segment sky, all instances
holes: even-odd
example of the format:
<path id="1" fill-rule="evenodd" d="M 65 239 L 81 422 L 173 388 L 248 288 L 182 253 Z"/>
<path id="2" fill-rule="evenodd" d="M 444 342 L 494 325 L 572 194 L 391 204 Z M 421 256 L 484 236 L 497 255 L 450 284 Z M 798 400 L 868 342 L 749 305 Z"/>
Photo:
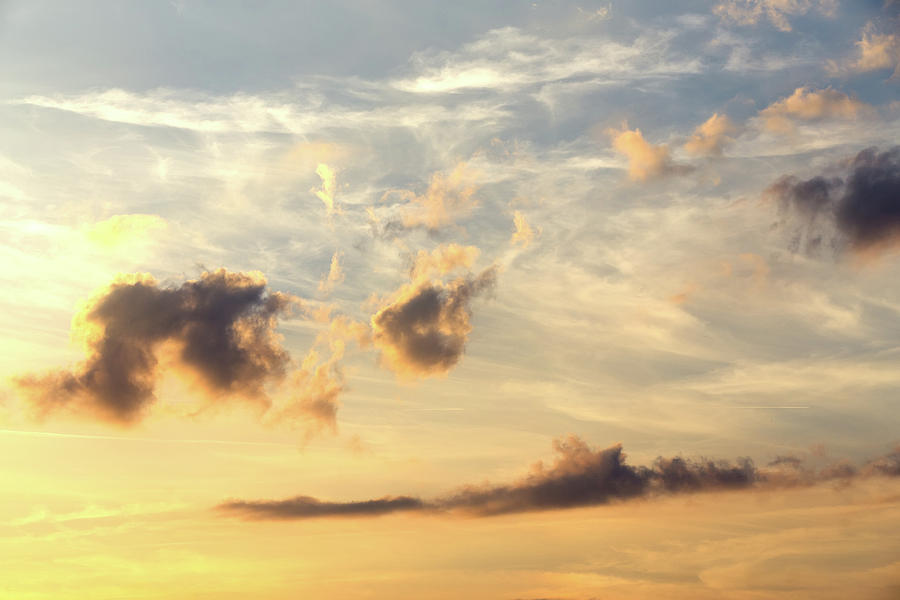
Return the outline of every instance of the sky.
<path id="1" fill-rule="evenodd" d="M 894 599 L 900 591 L 900 495 L 900 69 L 900 4 L 894 0 L 497 1 L 171 2 L 0 0 L 0 297 L 0 597 L 22 599 L 267 598 L 545 600 L 647 599 Z"/>

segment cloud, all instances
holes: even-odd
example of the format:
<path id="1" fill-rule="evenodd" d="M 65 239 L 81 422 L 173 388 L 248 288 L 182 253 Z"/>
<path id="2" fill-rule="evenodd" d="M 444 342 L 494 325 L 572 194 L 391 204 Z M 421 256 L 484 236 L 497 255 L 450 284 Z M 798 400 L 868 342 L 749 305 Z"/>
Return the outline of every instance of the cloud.
<path id="1" fill-rule="evenodd" d="M 690 459 L 682 457 L 658 458 L 649 466 L 630 466 L 620 444 L 604 448 L 592 448 L 579 437 L 571 435 L 554 441 L 555 459 L 549 466 L 540 461 L 533 465 L 526 476 L 510 484 L 488 484 L 464 487 L 456 492 L 428 501 L 412 496 L 392 496 L 357 502 L 324 502 L 305 496 L 278 501 L 229 501 L 217 506 L 219 510 L 250 519 L 300 519 L 330 516 L 361 515 L 373 516 L 396 512 L 454 513 L 480 517 L 591 506 L 663 495 L 757 488 L 778 488 L 873 476 L 900 477 L 900 448 L 869 462 L 860 469 L 845 461 L 839 461 L 819 469 L 805 466 L 804 460 L 780 456 L 765 469 L 758 469 L 748 457 L 732 462 L 707 459 Z"/>
<path id="2" fill-rule="evenodd" d="M 837 0 L 725 0 L 714 7 L 713 12 L 721 18 L 742 25 L 752 25 L 758 23 L 764 16 L 779 30 L 787 32 L 792 30 L 788 17 L 804 15 L 811 10 L 815 10 L 826 16 L 834 16 L 837 6 Z"/>
<path id="3" fill-rule="evenodd" d="M 464 246 L 454 243 L 439 246 L 430 252 L 421 249 L 417 254 L 410 270 L 410 280 L 415 281 L 425 280 L 435 275 L 442 276 L 459 269 L 470 269 L 480 253 L 479 249 L 474 246 Z"/>
<path id="4" fill-rule="evenodd" d="M 90 225 L 84 228 L 84 234 L 88 241 L 97 246 L 104 249 L 117 249 L 144 240 L 150 232 L 167 228 L 166 220 L 156 215 L 146 214 L 124 214 L 122 215 L 115 215 L 107 219 Z"/>
<path id="5" fill-rule="evenodd" d="M 343 516 L 376 516 L 401 511 L 419 510 L 424 506 L 420 499 L 406 496 L 390 497 L 357 502 L 324 502 L 308 496 L 301 496 L 281 501 L 230 501 L 219 506 L 221 510 L 244 515 L 250 518 L 283 519 L 298 519 Z"/>
<path id="6" fill-rule="evenodd" d="M 734 141 L 732 134 L 736 133 L 738 129 L 727 116 L 714 113 L 708 120 L 696 128 L 690 139 L 684 145 L 685 150 L 694 155 L 704 155 L 721 156 L 724 146 Z"/>
<path id="7" fill-rule="evenodd" d="M 629 162 L 629 178 L 635 181 L 644 181 L 671 175 L 678 175 L 686 173 L 692 170 L 690 166 L 676 164 L 672 161 L 668 147 L 664 145 L 654 145 L 646 141 L 639 129 L 632 130 L 625 129 L 621 130 L 610 130 L 609 134 L 613 137 L 613 145 L 616 150 L 626 156 Z"/>
<path id="8" fill-rule="evenodd" d="M 402 377 L 416 378 L 446 374 L 462 357 L 468 336 L 472 329 L 470 303 L 473 298 L 493 288 L 496 282 L 496 267 L 491 267 L 475 277 L 470 275 L 447 284 L 426 279 L 413 282 L 401 288 L 388 305 L 379 310 L 371 319 L 374 345 L 380 350 L 383 363 Z"/>
<path id="9" fill-rule="evenodd" d="M 27 375 L 16 378 L 17 385 L 40 415 L 64 409 L 84 410 L 118 422 L 136 422 L 156 399 L 154 393 L 161 355 L 170 355 L 174 364 L 195 376 L 199 384 L 213 397 L 236 395 L 266 401 L 265 384 L 284 377 L 289 358 L 274 330 L 277 318 L 288 311 L 294 300 L 279 292 L 267 293 L 265 279 L 259 273 L 231 273 L 221 269 L 174 287 L 161 287 L 152 277 L 145 275 L 122 276 L 90 302 L 75 320 L 76 333 L 84 338 L 89 355 L 85 362 L 73 370 L 62 370 L 42 375 Z"/>
<path id="10" fill-rule="evenodd" d="M 316 174 L 321 178 L 322 184 L 321 190 L 313 188 L 311 191 L 322 201 L 326 208 L 327 213 L 330 215 L 335 212 L 334 198 L 336 191 L 336 173 L 327 164 L 319 163 L 316 169 Z"/>
<path id="11" fill-rule="evenodd" d="M 515 231 L 510 240 L 511 245 L 520 244 L 524 247 L 528 247 L 534 238 L 534 231 L 527 221 L 525 215 L 519 211 L 514 211 L 513 220 Z"/>
<path id="12" fill-rule="evenodd" d="M 343 282 L 345 278 L 345 274 L 340 262 L 343 255 L 341 251 L 335 251 L 332 257 L 330 265 L 329 272 L 319 281 L 318 291 L 326 295 L 331 293 L 337 285 Z"/>
<path id="13" fill-rule="evenodd" d="M 433 231 L 453 223 L 458 219 L 468 215 L 479 204 L 474 195 L 477 190 L 476 180 L 477 174 L 464 163 L 460 163 L 449 173 L 436 172 L 432 176 L 425 194 L 418 195 L 408 190 L 391 190 L 384 195 L 382 201 L 392 197 L 398 197 L 405 202 L 402 215 L 402 225 L 407 228 L 424 227 Z"/>
<path id="14" fill-rule="evenodd" d="M 900 145 L 882 152 L 875 148 L 865 149 L 848 161 L 843 177 L 823 174 L 804 181 L 792 175 L 782 177 L 768 188 L 765 193 L 779 202 L 783 211 L 800 219 L 799 225 L 809 240 L 818 240 L 831 229 L 835 230 L 843 243 L 847 243 L 854 252 L 865 255 L 874 254 L 896 246 L 900 240 Z"/>
<path id="15" fill-rule="evenodd" d="M 874 23 L 870 22 L 863 28 L 860 41 L 855 42 L 859 52 L 856 57 L 842 64 L 830 60 L 826 68 L 834 75 L 839 75 L 845 73 L 861 73 L 885 69 L 893 69 L 892 79 L 900 78 L 900 37 L 896 32 L 880 33 Z"/>
<path id="16" fill-rule="evenodd" d="M 636 38 L 629 46 L 594 35 L 570 35 L 556 38 L 537 35 L 512 26 L 487 31 L 482 37 L 451 52 L 424 52 L 415 54 L 411 61 L 414 73 L 392 82 L 393 87 L 405 92 L 429 96 L 464 92 L 476 89 L 510 93 L 551 84 L 568 84 L 583 78 L 617 82 L 668 76 L 677 73 L 695 73 L 701 70 L 701 62 L 694 57 L 674 59 L 670 56 L 668 44 L 674 37 L 673 31 L 654 31 Z M 601 20 L 609 11 L 598 11 L 584 20 Z"/>
<path id="17" fill-rule="evenodd" d="M 834 89 L 813 90 L 805 87 L 799 87 L 788 97 L 775 102 L 761 111 L 759 115 L 763 122 L 764 129 L 774 133 L 789 133 L 795 130 L 794 120 L 815 121 L 827 118 L 842 119 L 853 119 L 870 114 L 873 110 L 871 106 Z"/>
<path id="18" fill-rule="evenodd" d="M 316 317 L 321 322 L 328 322 L 328 327 L 319 333 L 312 347 L 302 362 L 301 367 L 292 373 L 291 396 L 287 403 L 271 410 L 270 422 L 300 423 L 305 429 L 306 440 L 323 431 L 337 432 L 337 413 L 340 406 L 339 396 L 346 388 L 345 379 L 341 364 L 349 341 L 355 341 L 360 348 L 366 348 L 371 342 L 371 329 L 364 323 L 355 321 L 344 315 L 332 316 L 329 311 L 321 311 Z M 321 358 L 318 348 L 327 349 L 327 358 Z"/>

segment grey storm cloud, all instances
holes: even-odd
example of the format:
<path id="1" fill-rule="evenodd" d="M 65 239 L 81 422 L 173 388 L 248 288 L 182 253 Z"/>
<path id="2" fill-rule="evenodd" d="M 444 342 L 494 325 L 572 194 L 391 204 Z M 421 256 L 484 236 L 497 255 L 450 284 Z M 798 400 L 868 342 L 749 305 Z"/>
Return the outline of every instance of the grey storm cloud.
<path id="1" fill-rule="evenodd" d="M 649 466 L 628 465 L 621 444 L 596 450 L 574 435 L 553 442 L 557 455 L 552 464 L 536 463 L 525 477 L 507 485 L 466 486 L 453 493 L 428 500 L 410 496 L 393 496 L 354 502 L 327 502 L 304 496 L 280 500 L 232 500 L 217 506 L 218 510 L 248 519 L 268 520 L 350 516 L 376 516 L 396 512 L 451 513 L 481 517 L 526 512 L 555 510 L 606 504 L 611 502 L 665 495 L 728 490 L 778 488 L 875 476 L 900 477 L 900 447 L 858 468 L 847 461 L 839 461 L 818 469 L 807 467 L 801 458 L 780 455 L 764 469 L 757 468 L 748 457 L 732 461 L 676 457 L 659 457 Z"/>
<path id="2" fill-rule="evenodd" d="M 876 148 L 867 148 L 846 162 L 846 172 L 839 176 L 819 175 L 807 180 L 802 180 L 794 176 L 784 176 L 769 187 L 767 193 L 778 200 L 783 211 L 800 217 L 802 228 L 813 246 L 818 244 L 829 228 L 835 230 L 840 241 L 856 252 L 878 251 L 900 243 L 900 145 L 881 152 Z"/>
<path id="3" fill-rule="evenodd" d="M 274 330 L 277 318 L 288 310 L 293 301 L 288 295 L 267 292 L 265 281 L 260 275 L 219 271 L 203 273 L 198 280 L 187 281 L 177 287 L 161 287 L 150 277 L 129 277 L 116 281 L 93 300 L 76 320 L 76 332 L 86 339 L 89 357 L 75 369 L 18 377 L 15 383 L 41 415 L 65 408 L 88 410 L 113 421 L 130 422 L 138 419 L 154 400 L 159 364 L 164 345 L 176 366 L 186 370 L 214 397 L 229 395 L 265 398 L 264 387 L 267 382 L 283 378 L 290 360 Z"/>

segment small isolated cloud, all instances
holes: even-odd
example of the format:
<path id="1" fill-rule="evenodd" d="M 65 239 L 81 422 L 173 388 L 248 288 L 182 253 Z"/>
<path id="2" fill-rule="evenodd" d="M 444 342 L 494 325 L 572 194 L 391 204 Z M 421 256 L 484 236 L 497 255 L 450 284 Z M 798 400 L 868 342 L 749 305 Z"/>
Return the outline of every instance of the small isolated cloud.
<path id="1" fill-rule="evenodd" d="M 123 215 L 116 215 L 85 227 L 83 231 L 86 238 L 89 242 L 102 249 L 115 249 L 145 241 L 151 232 L 165 229 L 167 225 L 166 221 L 157 215 L 145 214 L 125 214 Z"/>
<path id="2" fill-rule="evenodd" d="M 799 87 L 788 97 L 777 101 L 760 111 L 759 115 L 765 130 L 775 133 L 790 133 L 794 131 L 796 121 L 816 121 L 824 119 L 854 119 L 874 112 L 870 105 L 831 88 L 815 90 L 805 87 Z"/>
<path id="3" fill-rule="evenodd" d="M 337 285 L 343 282 L 345 278 L 345 274 L 341 264 L 343 253 L 336 250 L 332 257 L 330 265 L 329 272 L 320 280 L 318 288 L 319 292 L 326 295 L 331 293 Z"/>
<path id="4" fill-rule="evenodd" d="M 304 495 L 284 500 L 229 501 L 217 506 L 219 510 L 249 519 L 300 519 L 343 516 L 376 516 L 400 511 L 460 514 L 481 517 L 527 512 L 568 509 L 663 495 L 731 490 L 776 488 L 866 477 L 900 477 L 900 448 L 859 468 L 846 461 L 839 461 L 817 470 L 792 457 L 779 457 L 765 469 L 758 469 L 749 458 L 730 461 L 676 457 L 659 457 L 649 466 L 628 465 L 621 445 L 617 444 L 606 448 L 593 448 L 575 435 L 554 441 L 555 459 L 549 466 L 541 462 L 534 464 L 526 476 L 509 484 L 486 484 L 464 487 L 453 493 L 427 501 L 414 496 L 391 496 L 355 502 L 325 502 Z"/>
<path id="5" fill-rule="evenodd" d="M 855 43 L 858 49 L 856 56 L 842 64 L 832 61 L 828 62 L 828 69 L 834 76 L 846 73 L 861 73 L 889 69 L 893 70 L 892 79 L 900 78 L 900 36 L 895 31 L 887 32 L 881 32 L 875 24 L 870 22 L 863 28 L 860 40 Z"/>
<path id="6" fill-rule="evenodd" d="M 316 174 L 321 178 L 321 189 L 313 188 L 311 191 L 322 201 L 326 208 L 327 214 L 334 214 L 336 210 L 334 201 L 336 190 L 336 174 L 334 170 L 325 163 L 319 163 L 316 169 Z"/>
<path id="7" fill-rule="evenodd" d="M 679 175 L 692 171 L 691 167 L 674 163 L 672 159 L 667 144 L 653 145 L 645 140 L 640 129 L 630 130 L 624 128 L 620 130 L 610 130 L 608 134 L 612 136 L 614 149 L 627 157 L 629 164 L 629 178 L 635 181 L 643 181 L 673 175 Z"/>
<path id="8" fill-rule="evenodd" d="M 174 287 L 161 287 L 152 277 L 145 275 L 122 276 L 92 300 L 75 320 L 76 334 L 85 340 L 89 357 L 75 369 L 17 377 L 16 385 L 40 415 L 66 409 L 93 414 L 114 421 L 126 423 L 139 420 L 154 401 L 160 358 L 164 355 L 176 366 L 195 376 L 199 385 L 212 397 L 237 396 L 266 401 L 265 384 L 283 379 L 289 358 L 274 330 L 277 318 L 288 311 L 294 300 L 285 294 L 267 292 L 265 279 L 259 273 L 231 273 L 221 269 Z"/>
<path id="9" fill-rule="evenodd" d="M 528 222 L 524 214 L 519 211 L 514 211 L 513 220 L 515 230 L 509 242 L 514 245 L 520 244 L 524 247 L 528 247 L 535 237 L 534 231 Z"/>
<path id="10" fill-rule="evenodd" d="M 381 352 L 383 363 L 403 378 L 416 378 L 446 374 L 462 357 L 469 334 L 472 330 L 470 305 L 473 298 L 492 289 L 496 282 L 497 269 L 492 267 L 475 276 L 470 275 L 448 283 L 422 278 L 402 287 L 387 304 L 372 317 L 373 342 Z"/>
<path id="11" fill-rule="evenodd" d="M 897 248 L 900 237 L 900 145 L 882 152 L 875 148 L 865 149 L 847 161 L 847 167 L 832 174 L 822 174 L 807 180 L 802 180 L 792 175 L 782 177 L 767 189 L 767 194 L 776 199 L 793 224 L 797 223 L 803 234 L 816 247 L 829 231 L 835 231 L 840 243 L 848 245 L 858 255 L 876 255 L 885 250 Z"/>
<path id="12" fill-rule="evenodd" d="M 724 147 L 734 141 L 733 134 L 737 133 L 738 128 L 727 116 L 714 113 L 709 119 L 696 128 L 690 139 L 684 145 L 685 150 L 691 154 L 701 156 L 721 156 Z"/>
<path id="13" fill-rule="evenodd" d="M 713 12 L 724 20 L 741 25 L 753 25 L 765 18 L 779 30 L 787 32 L 793 30 L 787 17 L 804 15 L 810 11 L 814 10 L 825 16 L 833 16 L 837 8 L 837 0 L 725 0 L 714 7 Z"/>
<path id="14" fill-rule="evenodd" d="M 454 223 L 460 218 L 467 216 L 479 203 L 474 195 L 477 190 L 477 174 L 464 163 L 460 163 L 449 173 L 436 172 L 432 176 L 425 194 L 418 195 L 408 190 L 391 190 L 384 195 L 383 200 L 392 197 L 397 197 L 406 202 L 402 215 L 402 226 L 407 228 L 424 227 L 433 231 Z"/>

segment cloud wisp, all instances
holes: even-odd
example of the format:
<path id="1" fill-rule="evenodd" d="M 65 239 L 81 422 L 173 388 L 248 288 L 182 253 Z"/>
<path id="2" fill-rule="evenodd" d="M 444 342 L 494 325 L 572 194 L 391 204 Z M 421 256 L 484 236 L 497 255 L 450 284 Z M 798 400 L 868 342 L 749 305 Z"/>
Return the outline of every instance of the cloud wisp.
<path id="1" fill-rule="evenodd" d="M 900 448 L 859 468 L 844 460 L 818 470 L 806 467 L 802 460 L 794 457 L 780 457 L 765 468 L 758 468 L 747 457 L 733 462 L 706 459 L 658 458 L 649 466 L 628 465 L 621 444 L 595 450 L 575 435 L 554 441 L 557 457 L 550 466 L 538 461 L 526 476 L 510 484 L 488 484 L 464 487 L 453 493 L 427 501 L 414 496 L 391 496 L 355 502 L 326 502 L 305 495 L 283 500 L 230 500 L 219 505 L 216 510 L 249 520 L 285 520 L 350 516 L 377 516 L 398 512 L 414 512 L 481 517 L 592 506 L 664 495 L 731 490 L 777 488 L 875 476 L 900 477 Z"/>
<path id="2" fill-rule="evenodd" d="M 122 276 L 91 301 L 75 320 L 75 333 L 84 339 L 89 355 L 83 363 L 74 369 L 18 377 L 14 382 L 40 416 L 64 409 L 87 412 L 116 422 L 127 423 L 139 420 L 156 399 L 155 390 L 162 360 L 190 374 L 199 386 L 213 398 L 236 396 L 267 402 L 265 386 L 284 378 L 290 359 L 275 331 L 277 318 L 288 312 L 295 299 L 279 292 L 268 292 L 265 279 L 259 273 L 233 273 L 220 269 L 174 287 L 162 287 L 149 275 Z"/>
<path id="3" fill-rule="evenodd" d="M 741 25 L 754 25 L 764 18 L 768 20 L 773 26 L 784 32 L 789 32 L 793 30 L 788 17 L 805 15 L 813 9 L 825 16 L 833 16 L 837 8 L 837 0 L 726 0 L 719 3 L 713 8 L 713 12 L 723 19 Z"/>
<path id="4" fill-rule="evenodd" d="M 792 175 L 783 176 L 767 189 L 766 194 L 779 202 L 781 210 L 794 222 L 799 222 L 800 233 L 807 238 L 806 249 L 815 249 L 833 230 L 837 234 L 839 243 L 847 245 L 858 255 L 875 255 L 897 246 L 900 241 L 900 145 L 882 152 L 875 148 L 865 149 L 847 161 L 846 173 L 819 175 L 807 180 L 802 180 Z"/>

